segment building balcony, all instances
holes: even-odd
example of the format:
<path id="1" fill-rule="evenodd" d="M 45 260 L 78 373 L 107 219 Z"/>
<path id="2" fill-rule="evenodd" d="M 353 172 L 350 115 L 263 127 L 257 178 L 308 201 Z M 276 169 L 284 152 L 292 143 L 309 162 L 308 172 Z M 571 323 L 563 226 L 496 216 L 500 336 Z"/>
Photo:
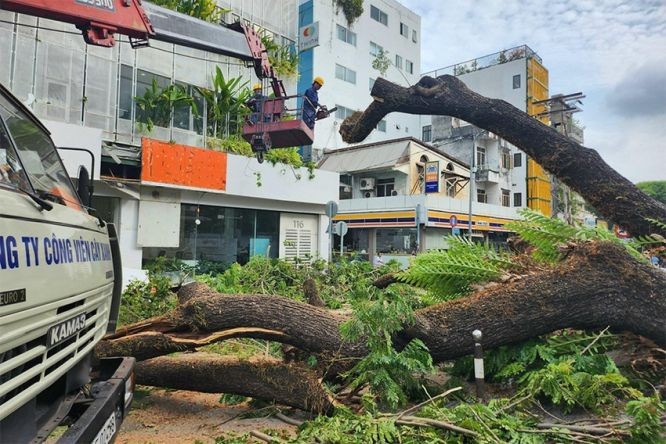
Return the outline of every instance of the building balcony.
<path id="1" fill-rule="evenodd" d="M 500 183 L 501 174 L 500 176 L 499 168 L 495 169 L 491 168 L 487 166 L 483 166 L 478 169 L 476 176 L 476 181 L 480 182 L 496 184 Z"/>

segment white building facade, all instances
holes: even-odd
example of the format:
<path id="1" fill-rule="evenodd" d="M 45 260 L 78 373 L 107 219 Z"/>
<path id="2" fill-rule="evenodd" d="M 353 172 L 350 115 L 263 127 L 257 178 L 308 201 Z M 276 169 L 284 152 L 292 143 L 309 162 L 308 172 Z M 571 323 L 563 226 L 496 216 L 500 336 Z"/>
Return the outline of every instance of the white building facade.
<path id="1" fill-rule="evenodd" d="M 311 86 L 314 77 L 319 76 L 325 78 L 325 85 L 319 92 L 320 103 L 330 107 L 339 107 L 335 115 L 316 123 L 314 145 L 304 148 L 304 155 L 309 156 L 311 152 L 316 160 L 325 149 L 331 150 L 346 147 L 338 132 L 340 123 L 354 111 L 363 110 L 372 102 L 370 91 L 376 78 L 380 76 L 405 87 L 415 84 L 420 77 L 421 49 L 421 17 L 395 0 L 371 0 L 363 2 L 363 13 L 352 25 L 348 24 L 342 11 L 338 11 L 331 0 L 301 0 L 299 4 L 299 25 L 302 29 L 314 23 L 319 25 L 319 45 L 299 53 L 299 71 L 298 92 L 302 93 Z M 419 120 L 417 116 L 395 113 L 391 113 L 363 143 L 368 143 L 410 136 L 420 137 Z M 371 66 L 381 49 L 391 63 L 384 75 Z"/>

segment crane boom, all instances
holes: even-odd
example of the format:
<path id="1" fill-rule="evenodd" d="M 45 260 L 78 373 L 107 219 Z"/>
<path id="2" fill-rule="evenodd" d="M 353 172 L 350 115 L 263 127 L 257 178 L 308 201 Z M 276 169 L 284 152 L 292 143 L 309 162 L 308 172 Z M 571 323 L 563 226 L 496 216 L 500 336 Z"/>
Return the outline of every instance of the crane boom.
<path id="1" fill-rule="evenodd" d="M 140 0 L 0 0 L 0 9 L 12 11 L 73 24 L 83 32 L 83 36 L 87 43 L 99 46 L 112 47 L 115 43 L 114 33 L 118 33 L 128 36 L 135 46 L 145 45 L 155 33 L 150 20 L 142 7 Z"/>

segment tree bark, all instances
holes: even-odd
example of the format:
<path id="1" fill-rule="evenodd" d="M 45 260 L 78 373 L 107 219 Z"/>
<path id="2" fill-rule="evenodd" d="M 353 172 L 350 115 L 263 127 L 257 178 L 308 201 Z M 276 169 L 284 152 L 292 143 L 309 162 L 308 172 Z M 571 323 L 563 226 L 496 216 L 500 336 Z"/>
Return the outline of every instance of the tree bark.
<path id="1" fill-rule="evenodd" d="M 576 246 L 564 261 L 551 270 L 525 276 L 517 280 L 483 289 L 468 297 L 439 304 L 416 312 L 416 323 L 401 334 L 401 340 L 419 338 L 427 344 L 435 361 L 442 361 L 468 354 L 473 350 L 471 332 L 475 329 L 482 329 L 486 348 L 517 342 L 564 328 L 594 329 L 609 326 L 617 330 L 626 330 L 648 337 L 662 346 L 666 345 L 666 273 L 656 268 L 640 263 L 627 254 L 622 247 L 608 243 L 592 242 Z M 223 295 L 207 289 L 168 316 L 154 319 L 155 330 L 163 336 L 145 335 L 153 327 L 146 323 L 126 329 L 130 334 L 102 342 L 98 348 L 98 355 L 129 354 L 139 357 L 149 357 L 198 346 L 196 341 L 208 342 L 233 337 L 250 337 L 273 340 L 289 344 L 309 352 L 342 358 L 358 358 L 368 352 L 364 344 L 344 342 L 338 327 L 347 318 L 335 312 L 281 297 L 264 295 Z"/>
<path id="2" fill-rule="evenodd" d="M 202 353 L 196 353 L 170 357 L 160 357 L 138 363 L 136 367 L 136 380 L 139 384 L 212 393 L 225 393 L 258 398 L 321 414 L 332 412 L 334 405 L 334 401 L 311 371 L 296 364 L 286 364 L 277 360 L 268 358 L 254 359 L 240 359 Z"/>
<path id="3" fill-rule="evenodd" d="M 346 119 L 341 126 L 340 133 L 345 142 L 354 143 L 363 141 L 384 117 L 391 112 L 427 115 L 446 115 L 460 118 L 500 136 L 526 153 L 544 168 L 578 193 L 605 218 L 618 224 L 635 236 L 657 233 L 666 236 L 666 229 L 650 223 L 647 218 L 666 222 L 666 205 L 648 196 L 604 162 L 596 151 L 582 146 L 522 111 L 502 100 L 484 97 L 468 89 L 461 80 L 447 74 L 438 78 L 424 77 L 415 86 L 404 88 L 378 77 L 371 92 L 374 100 L 363 113 L 356 113 Z"/>

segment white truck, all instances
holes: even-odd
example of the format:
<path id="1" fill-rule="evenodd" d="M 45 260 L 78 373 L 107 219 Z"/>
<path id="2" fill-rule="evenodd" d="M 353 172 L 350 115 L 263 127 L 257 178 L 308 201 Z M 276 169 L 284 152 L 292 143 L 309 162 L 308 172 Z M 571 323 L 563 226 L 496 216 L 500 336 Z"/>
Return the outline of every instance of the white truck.
<path id="1" fill-rule="evenodd" d="M 81 168 L 77 189 L 73 186 L 47 130 L 33 114 L 5 88 L 0 85 L 0 443 L 42 442 L 60 423 L 71 425 L 60 438 L 60 442 L 107 443 L 112 441 L 132 402 L 134 358 L 103 359 L 93 363 L 93 349 L 104 334 L 115 329 L 121 294 L 121 265 L 115 228 L 90 213 L 90 179 L 85 168 Z"/>

